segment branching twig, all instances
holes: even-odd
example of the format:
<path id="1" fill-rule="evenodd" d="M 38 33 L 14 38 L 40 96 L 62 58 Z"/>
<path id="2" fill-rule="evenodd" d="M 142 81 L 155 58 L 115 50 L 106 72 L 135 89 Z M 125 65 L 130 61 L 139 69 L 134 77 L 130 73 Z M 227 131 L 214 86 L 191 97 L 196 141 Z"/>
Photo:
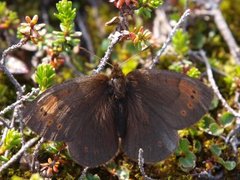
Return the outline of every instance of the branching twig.
<path id="1" fill-rule="evenodd" d="M 155 180 L 147 176 L 144 170 L 144 166 L 143 168 L 144 164 L 143 151 L 144 150 L 140 148 L 139 150 L 138 159 L 138 165 L 141 173 L 144 179 L 145 180 Z"/>
<path id="2" fill-rule="evenodd" d="M 88 168 L 89 167 L 85 167 L 84 170 L 83 170 L 81 175 L 78 180 L 84 180 L 85 179 Z"/>
<path id="3" fill-rule="evenodd" d="M 118 43 L 120 39 L 123 35 L 123 34 L 117 31 L 115 33 L 110 35 L 109 37 L 110 41 L 110 43 L 107 50 L 106 51 L 104 56 L 100 61 L 99 65 L 98 65 L 97 69 L 94 70 L 93 74 L 97 74 L 98 73 L 103 69 L 107 62 L 110 57 L 111 54 L 113 50 L 113 47 L 116 46 L 114 45 Z"/>
<path id="4" fill-rule="evenodd" d="M 10 127 L 1 116 L 0 118 L 0 122 L 8 129 L 10 129 Z"/>
<path id="5" fill-rule="evenodd" d="M 230 107 L 226 101 L 221 94 L 219 90 L 213 77 L 213 75 L 210 64 L 209 63 L 204 51 L 200 51 L 200 54 L 204 61 L 206 66 L 208 77 L 210 83 L 214 92 L 218 98 L 222 103 L 223 106 L 231 113 L 235 116 L 238 117 L 240 117 L 240 114 Z"/>
<path id="6" fill-rule="evenodd" d="M 217 24 L 218 29 L 222 35 L 229 48 L 231 54 L 235 60 L 237 64 L 240 64 L 240 50 L 229 28 L 229 27 L 226 22 L 223 16 L 221 11 L 218 9 L 214 9 L 216 10 L 213 10 L 214 19 L 216 26 Z"/>
<path id="7" fill-rule="evenodd" d="M 30 97 L 34 95 L 39 93 L 39 89 L 37 88 L 33 88 L 31 92 L 21 97 L 22 98 L 18 100 L 12 104 L 8 106 L 1 111 L 0 112 L 0 116 L 4 115 L 5 113 L 13 109 L 24 101 L 26 101 Z"/>
<path id="8" fill-rule="evenodd" d="M 13 155 L 9 161 L 1 166 L 0 169 L 0 173 L 11 165 L 20 158 L 23 153 L 30 147 L 35 143 L 37 142 L 39 138 L 37 137 L 35 138 L 34 138 L 25 143 L 17 153 Z"/>
<path id="9" fill-rule="evenodd" d="M 42 137 L 38 142 L 36 146 L 35 145 L 35 149 L 33 153 L 33 156 L 31 164 L 31 170 L 34 171 L 35 169 L 35 161 L 38 155 L 41 145 L 44 143 L 45 139 L 45 138 Z"/>
<path id="10" fill-rule="evenodd" d="M 77 19 L 76 23 L 80 29 L 83 35 L 83 37 L 86 43 L 86 45 L 89 51 L 94 52 L 94 49 L 91 37 L 89 34 L 89 30 L 87 28 L 85 24 L 84 19 L 79 11 L 76 18 L 77 18 Z M 93 57 L 90 53 L 89 56 L 90 54 L 90 62 L 92 63 L 94 59 L 94 55 Z"/>
<path id="11" fill-rule="evenodd" d="M 170 43 L 172 39 L 172 38 L 176 32 L 177 30 L 180 26 L 186 19 L 186 18 L 190 13 L 190 9 L 187 9 L 181 17 L 177 23 L 168 36 L 167 40 L 164 43 L 162 47 L 157 53 L 157 54 L 154 58 L 152 63 L 150 67 L 150 69 L 154 67 L 157 63 L 159 59 L 159 58 L 165 50 Z"/>
<path id="12" fill-rule="evenodd" d="M 4 64 L 5 64 L 5 60 L 7 55 L 12 51 L 16 50 L 16 49 L 21 47 L 22 46 L 26 43 L 26 39 L 22 39 L 21 41 L 14 45 L 13 45 L 5 50 L 3 52 L 2 57 L 0 63 L 0 69 L 4 70 L 3 71 L 7 76 L 11 82 L 12 82 L 20 96 L 23 94 L 23 91 L 20 84 L 19 83 L 9 71 Z"/>

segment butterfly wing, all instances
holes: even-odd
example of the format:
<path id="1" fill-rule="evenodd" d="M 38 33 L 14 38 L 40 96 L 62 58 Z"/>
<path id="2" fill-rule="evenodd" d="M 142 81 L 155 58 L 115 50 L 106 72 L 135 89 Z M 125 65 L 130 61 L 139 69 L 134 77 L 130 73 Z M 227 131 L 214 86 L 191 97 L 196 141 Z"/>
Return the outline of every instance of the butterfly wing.
<path id="1" fill-rule="evenodd" d="M 53 87 L 47 90 L 43 93 L 32 103 L 27 106 L 24 112 L 26 126 L 27 125 L 34 131 L 49 140 L 63 141 L 67 142 L 70 153 L 79 164 L 87 166 L 95 166 L 104 163 L 113 157 L 118 148 L 118 138 L 116 132 L 114 121 L 114 114 L 112 109 L 114 107 L 108 93 L 108 77 L 103 75 L 94 76 L 74 79 Z"/>
<path id="2" fill-rule="evenodd" d="M 128 156 L 137 160 L 139 147 L 144 149 L 144 158 L 146 162 L 156 162 L 162 160 L 171 153 L 172 153 L 177 146 L 178 138 L 176 129 L 181 129 L 191 125 L 201 118 L 206 112 L 212 99 L 213 94 L 211 90 L 201 82 L 181 74 L 167 71 L 147 70 L 137 70 L 127 75 L 128 92 L 127 97 L 128 114 L 126 135 L 123 141 L 123 146 L 124 150 Z"/>

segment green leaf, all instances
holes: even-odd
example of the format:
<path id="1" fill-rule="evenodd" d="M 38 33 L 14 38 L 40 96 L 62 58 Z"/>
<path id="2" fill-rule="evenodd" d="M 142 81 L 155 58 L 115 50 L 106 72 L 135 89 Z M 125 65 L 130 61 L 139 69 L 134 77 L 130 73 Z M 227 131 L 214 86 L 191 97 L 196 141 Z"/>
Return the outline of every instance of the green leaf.
<path id="1" fill-rule="evenodd" d="M 211 103 L 209 110 L 213 110 L 213 109 L 217 108 L 217 107 L 219 103 L 219 99 L 218 98 L 214 96 L 214 97 Z"/>
<path id="2" fill-rule="evenodd" d="M 215 121 L 211 116 L 207 115 L 206 115 L 199 121 L 198 126 L 199 128 L 205 130 L 203 131 L 208 131 L 210 124 L 214 123 Z"/>
<path id="3" fill-rule="evenodd" d="M 185 138 L 181 139 L 180 138 L 179 145 L 180 150 L 184 152 L 184 153 L 189 152 L 189 145 L 190 145 L 189 141 Z"/>
<path id="4" fill-rule="evenodd" d="M 43 179 L 40 175 L 39 173 L 36 173 L 31 175 L 30 180 L 43 180 Z"/>
<path id="5" fill-rule="evenodd" d="M 183 56 L 187 54 L 189 50 L 189 43 L 190 43 L 188 34 L 181 29 L 179 29 L 179 31 L 178 29 L 172 39 L 172 43 L 174 48 L 177 53 L 183 55 Z"/>
<path id="6" fill-rule="evenodd" d="M 16 175 L 13 175 L 11 178 L 11 180 L 23 180 L 25 179 Z"/>
<path id="7" fill-rule="evenodd" d="M 215 123 L 211 123 L 209 127 L 209 129 L 212 135 L 217 136 L 221 135 L 223 133 L 224 129 L 219 126 L 219 125 Z"/>
<path id="8" fill-rule="evenodd" d="M 132 59 L 134 60 L 131 60 L 127 62 L 122 65 L 122 70 L 125 75 L 134 70 L 134 68 L 135 70 L 138 64 L 138 61 L 136 59 Z"/>
<path id="9" fill-rule="evenodd" d="M 222 165 L 229 171 L 233 170 L 236 166 L 236 162 L 234 161 L 224 161 L 226 162 Z"/>
<path id="10" fill-rule="evenodd" d="M 212 145 L 211 145 L 210 149 L 213 154 L 217 156 L 220 156 L 222 152 L 220 147 L 218 146 L 220 145 L 216 145 L 214 144 Z"/>
<path id="11" fill-rule="evenodd" d="M 10 160 L 6 157 L 2 155 L 1 157 L 0 155 L 0 161 L 3 161 L 6 162 Z"/>
<path id="12" fill-rule="evenodd" d="M 219 120 L 221 124 L 225 127 L 230 126 L 232 123 L 235 117 L 234 116 L 234 115 L 228 112 L 225 113 L 221 116 Z"/>
<path id="13" fill-rule="evenodd" d="M 190 70 L 187 71 L 187 75 L 193 78 L 199 78 L 201 74 L 201 72 L 195 67 L 191 67 Z"/>
<path id="14" fill-rule="evenodd" d="M 8 129 L 8 132 L 3 145 L 4 145 L 7 150 L 9 150 L 15 147 L 17 147 L 21 145 L 21 142 L 22 138 L 21 133 L 20 133 L 14 129 L 10 129 L 9 131 Z"/>
<path id="15" fill-rule="evenodd" d="M 89 173 L 90 174 L 86 174 L 88 175 L 83 179 L 86 180 L 101 180 L 99 176 L 97 174 L 93 175 Z"/>
<path id="16" fill-rule="evenodd" d="M 195 151 L 193 152 L 200 152 L 202 148 L 201 142 L 198 140 L 194 140 L 193 142 L 193 146 Z"/>
<path id="17" fill-rule="evenodd" d="M 130 173 L 130 172 L 127 168 L 123 167 L 119 168 L 121 169 L 117 169 L 116 174 L 117 175 L 119 179 L 129 179 Z"/>
<path id="18" fill-rule="evenodd" d="M 151 14 L 152 10 L 150 8 L 146 7 L 142 7 L 137 10 L 135 10 L 136 14 L 140 15 L 146 18 L 151 18 Z"/>
<path id="19" fill-rule="evenodd" d="M 55 74 L 56 76 L 54 68 L 49 64 L 40 64 L 40 66 L 39 64 L 35 73 L 35 82 L 39 84 L 41 91 L 43 91 L 47 89 L 48 87 L 52 86 L 54 80 Z"/>
<path id="20" fill-rule="evenodd" d="M 196 164 L 196 158 L 195 154 L 189 151 L 185 156 L 186 157 L 180 157 L 178 163 L 179 161 L 179 165 L 182 170 L 186 172 L 187 172 L 194 168 Z"/>

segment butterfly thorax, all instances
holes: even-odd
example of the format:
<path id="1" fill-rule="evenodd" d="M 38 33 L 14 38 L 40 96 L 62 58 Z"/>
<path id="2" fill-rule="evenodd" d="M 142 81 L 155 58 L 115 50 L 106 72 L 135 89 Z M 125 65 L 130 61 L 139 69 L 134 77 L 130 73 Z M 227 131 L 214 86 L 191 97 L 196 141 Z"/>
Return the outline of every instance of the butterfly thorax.
<path id="1" fill-rule="evenodd" d="M 120 68 L 118 65 L 114 65 L 114 67 L 110 78 L 110 82 L 109 83 L 112 88 L 113 92 L 114 99 L 118 100 L 121 99 L 125 98 L 126 90 L 126 82 L 125 77 Z"/>

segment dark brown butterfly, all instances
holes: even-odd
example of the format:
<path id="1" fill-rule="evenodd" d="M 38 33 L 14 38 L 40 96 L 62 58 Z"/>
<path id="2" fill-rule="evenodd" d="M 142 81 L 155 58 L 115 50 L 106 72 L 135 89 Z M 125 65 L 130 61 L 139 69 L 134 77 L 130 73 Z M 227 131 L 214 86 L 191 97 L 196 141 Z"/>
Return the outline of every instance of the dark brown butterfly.
<path id="1" fill-rule="evenodd" d="M 136 160 L 138 157 L 139 148 L 143 148 L 145 162 L 149 163 L 157 162 L 165 158 L 169 155 L 176 149 L 178 142 L 178 137 L 177 130 L 188 127 L 196 122 L 207 112 L 213 96 L 212 90 L 198 80 L 190 78 L 185 75 L 172 72 L 146 69 L 136 70 L 124 76 L 120 68 L 116 65 L 113 69 L 112 73 L 110 77 L 100 74 L 84 77 L 80 77 L 55 86 L 42 93 L 39 97 L 26 107 L 24 114 L 26 124 L 34 131 L 49 140 L 60 141 L 64 141 L 68 146 L 69 151 L 74 160 L 81 165 L 90 167 L 94 167 L 105 163 L 114 157 L 120 148 L 131 158 Z"/>

